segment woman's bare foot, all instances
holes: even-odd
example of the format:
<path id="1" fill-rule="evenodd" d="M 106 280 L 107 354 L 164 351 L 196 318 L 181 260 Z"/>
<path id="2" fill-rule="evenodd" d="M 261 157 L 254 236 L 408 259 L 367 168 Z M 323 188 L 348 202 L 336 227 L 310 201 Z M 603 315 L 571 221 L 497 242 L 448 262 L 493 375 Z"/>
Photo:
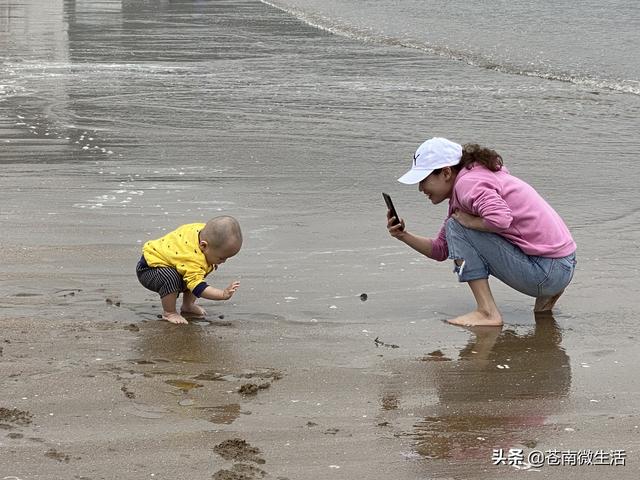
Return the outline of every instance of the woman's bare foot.
<path id="1" fill-rule="evenodd" d="M 171 322 L 169 323 L 180 324 L 188 324 L 188 321 L 186 319 L 176 312 L 165 312 L 167 311 L 163 312 L 162 319 Z"/>
<path id="2" fill-rule="evenodd" d="M 180 314 L 184 315 L 199 318 L 204 318 L 207 313 L 203 308 L 195 304 L 185 305 L 183 303 Z"/>
<path id="3" fill-rule="evenodd" d="M 552 296 L 547 296 L 537 297 L 534 308 L 534 312 L 546 312 L 551 311 L 562 294 L 565 291 L 563 290 L 558 293 Z"/>
<path id="4" fill-rule="evenodd" d="M 446 321 L 451 324 L 461 326 L 483 326 L 496 327 L 504 325 L 499 311 L 491 312 L 482 312 L 478 310 Z"/>

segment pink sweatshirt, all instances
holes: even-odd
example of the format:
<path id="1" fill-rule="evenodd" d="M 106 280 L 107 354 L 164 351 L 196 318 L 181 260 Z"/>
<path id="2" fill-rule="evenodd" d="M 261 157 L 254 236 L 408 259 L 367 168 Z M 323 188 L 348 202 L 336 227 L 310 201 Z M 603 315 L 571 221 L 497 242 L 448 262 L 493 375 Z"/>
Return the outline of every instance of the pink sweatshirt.
<path id="1" fill-rule="evenodd" d="M 576 251 L 576 245 L 566 225 L 557 213 L 530 185 L 509 173 L 505 167 L 495 173 L 483 166 L 475 164 L 471 169 L 463 168 L 457 176 L 449 203 L 448 219 L 454 211 L 459 210 L 483 218 L 485 224 L 496 233 L 502 236 L 529 255 L 557 258 L 566 256 Z M 431 258 L 442 261 L 448 258 L 448 248 L 446 238 L 446 221 L 433 242 Z"/>

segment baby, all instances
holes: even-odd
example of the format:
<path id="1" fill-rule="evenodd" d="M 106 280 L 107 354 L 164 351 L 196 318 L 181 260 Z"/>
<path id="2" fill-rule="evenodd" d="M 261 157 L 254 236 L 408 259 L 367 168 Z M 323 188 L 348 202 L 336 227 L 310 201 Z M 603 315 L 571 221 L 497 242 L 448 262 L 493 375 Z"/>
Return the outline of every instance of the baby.
<path id="1" fill-rule="evenodd" d="M 162 318 L 172 323 L 179 324 L 188 323 L 184 316 L 203 318 L 207 312 L 194 302 L 200 297 L 212 300 L 229 300 L 239 287 L 239 282 L 235 281 L 222 290 L 210 286 L 204 280 L 207 275 L 221 264 L 238 253 L 242 245 L 242 234 L 238 221 L 230 216 L 218 216 L 205 223 L 195 223 L 183 225 L 159 239 L 147 241 L 143 247 L 143 254 L 136 268 L 137 277 L 142 285 L 160 295 L 163 311 Z M 180 315 L 176 310 L 176 299 L 183 291 L 183 299 Z"/>

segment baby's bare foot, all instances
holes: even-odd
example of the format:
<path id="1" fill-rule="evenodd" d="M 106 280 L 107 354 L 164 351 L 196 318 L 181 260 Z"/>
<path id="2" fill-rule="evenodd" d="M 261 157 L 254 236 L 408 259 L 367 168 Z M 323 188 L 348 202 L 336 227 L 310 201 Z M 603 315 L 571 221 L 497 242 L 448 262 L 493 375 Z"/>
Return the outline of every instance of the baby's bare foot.
<path id="1" fill-rule="evenodd" d="M 176 324 L 188 324 L 188 321 L 183 317 L 179 314 L 175 312 L 167 313 L 169 312 L 163 312 L 162 319 L 170 322 Z"/>
<path id="2" fill-rule="evenodd" d="M 195 304 L 185 306 L 184 304 L 181 309 L 181 314 L 184 315 L 201 318 L 205 317 L 207 313 L 206 310 Z"/>
<path id="3" fill-rule="evenodd" d="M 448 320 L 448 323 L 461 326 L 502 326 L 503 322 L 499 312 L 491 313 L 490 314 L 478 311 L 474 311 L 467 314 Z"/>

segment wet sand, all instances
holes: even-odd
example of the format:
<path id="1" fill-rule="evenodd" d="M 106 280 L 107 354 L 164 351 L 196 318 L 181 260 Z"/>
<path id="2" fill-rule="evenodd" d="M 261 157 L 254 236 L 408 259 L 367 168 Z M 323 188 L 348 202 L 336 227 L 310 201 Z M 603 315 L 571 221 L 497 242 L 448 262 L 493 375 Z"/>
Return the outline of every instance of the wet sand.
<path id="1" fill-rule="evenodd" d="M 515 478 L 523 473 L 511 466 L 491 466 L 493 448 L 552 449 L 565 450 L 626 449 L 626 467 L 543 467 L 536 475 L 548 478 L 594 478 L 605 468 L 624 478 L 633 478 L 638 438 L 637 397 L 638 385 L 633 364 L 636 347 L 618 336 L 615 343 L 586 337 L 574 327 L 560 328 L 551 316 L 524 324 L 468 332 L 432 319 L 414 324 L 381 327 L 361 313 L 370 306 L 355 296 L 340 307 L 350 313 L 299 319 L 271 312 L 258 302 L 209 305 L 209 321 L 195 321 L 183 327 L 157 320 L 158 304 L 123 275 L 121 286 L 85 273 L 77 261 L 72 272 L 32 274 L 29 267 L 52 258 L 35 247 L 3 256 L 2 262 L 12 271 L 12 293 L 3 296 L 0 416 L 3 478 L 191 478 L 195 479 L 312 478 Z M 125 265 L 127 248 L 100 245 L 101 255 Z M 72 246 L 61 256 L 86 258 L 86 246 Z"/>
<path id="2" fill-rule="evenodd" d="M 518 296 L 505 306 L 507 323 L 502 330 L 469 331 L 443 324 L 441 320 L 469 306 L 459 300 L 459 289 L 447 283 L 448 268 L 432 271 L 444 279 L 405 290 L 384 289 L 391 271 L 397 275 L 422 273 L 425 266 L 387 255 L 382 263 L 364 259 L 371 252 L 337 251 L 331 256 L 344 275 L 336 277 L 321 250 L 271 256 L 253 237 L 260 235 L 260 224 L 244 221 L 248 247 L 220 272 L 221 282 L 240 277 L 243 286 L 231 302 L 205 302 L 209 318 L 181 327 L 158 320 L 159 305 L 154 295 L 139 286 L 132 271 L 139 253 L 137 216 L 127 219 L 118 211 L 96 215 L 48 215 L 68 211 L 68 188 L 76 179 L 52 166 L 54 179 L 15 173 L 11 180 L 31 201 L 20 204 L 23 214 L 6 223 L 1 261 L 7 274 L 2 280 L 2 324 L 0 370 L 3 387 L 0 397 L 0 472 L 4 478 L 37 479 L 63 478 L 324 479 L 516 478 L 532 468 L 491 464 L 494 448 L 567 451 L 626 450 L 626 466 L 546 466 L 528 474 L 551 478 L 597 478 L 604 469 L 626 479 L 637 474 L 638 422 L 637 410 L 636 337 L 631 331 L 612 331 L 596 336 L 571 315 L 534 319 L 526 300 Z M 422 294 L 434 299 L 430 311 L 400 309 Z M 358 278 L 362 263 L 377 274 Z M 315 291 L 317 279 L 335 287 Z M 279 244 L 280 252 L 300 247 Z M 356 279 L 363 288 L 356 289 L 348 284 Z M 510 294 L 496 286 L 503 298 Z"/>
<path id="3" fill-rule="evenodd" d="M 598 205 L 601 166 L 574 180 L 558 165 L 555 178 L 523 161 L 515 167 L 545 192 L 568 219 L 580 247 L 578 272 L 555 317 L 533 318 L 531 300 L 493 282 L 506 324 L 501 330 L 468 331 L 442 322 L 473 307 L 469 293 L 453 281 L 450 265 L 429 263 L 387 236 L 380 190 L 395 189 L 396 206 L 422 234 L 436 233 L 444 210 L 424 205 L 413 191 L 398 190 L 393 181 L 406 167 L 397 160 L 423 132 L 400 108 L 376 110 L 380 97 L 335 93 L 346 85 L 397 80 L 397 64 L 415 76 L 424 68 L 439 76 L 446 61 L 343 41 L 249 2 L 240 2 L 253 22 L 241 42 L 263 34 L 249 56 L 246 45 L 213 51 L 201 38 L 184 53 L 178 41 L 201 32 L 201 15 L 187 3 L 167 6 L 194 20 L 193 33 L 170 23 L 176 11 L 157 18 L 165 43 L 132 49 L 94 63 L 116 19 L 99 1 L 78 7 L 76 26 L 67 12 L 69 52 L 45 44 L 29 45 L 35 35 L 13 34 L 24 43 L 12 55 L 51 56 L 53 63 L 19 69 L 22 60 L 9 62 L 36 91 L 0 101 L 0 217 L 2 224 L 0 259 L 4 275 L 0 277 L 0 479 L 126 479 L 171 478 L 243 480 L 252 479 L 479 479 L 535 477 L 579 479 L 638 478 L 640 438 L 636 264 L 619 258 L 616 252 L 638 249 L 633 177 L 615 178 L 620 206 Z M 221 212 L 239 217 L 245 236 L 243 251 L 210 279 L 218 286 L 240 278 L 241 288 L 230 302 L 203 302 L 208 318 L 181 327 L 160 321 L 158 298 L 137 283 L 134 271 L 142 243 L 182 223 L 202 220 Z M 625 452 L 625 466 L 493 465 L 494 449 Z M 217 27 L 243 28 L 233 2 L 220 2 L 221 14 L 209 12 Z M 326 78 L 315 71 L 339 61 L 321 51 L 347 48 L 347 61 L 334 71 L 335 83 L 316 85 Z M 238 72 L 270 72 L 273 81 L 254 90 Z M 293 63 L 293 84 L 284 87 L 271 62 Z M 589 94 L 560 85 L 556 100 L 571 105 Z M 314 53 L 313 61 L 291 60 L 293 43 Z M 270 45 L 276 26 L 296 41 Z M 474 128 L 443 120 L 458 135 L 471 137 Z M 523 132 L 499 132 L 513 151 Z M 601 157 L 585 140 L 575 157 Z M 546 119 L 536 128 L 552 130 L 561 118 Z M 399 92 L 409 105 L 425 93 Z M 596 113 L 604 115 L 617 99 L 613 94 Z M 293 92 L 286 109 L 277 95 L 283 90 Z M 620 149 L 632 153 L 635 140 L 624 137 Z M 129 21 L 147 18 L 129 4 Z M 602 121 L 603 136 L 620 130 Z M 202 58 L 216 62 L 210 71 L 199 65 Z M 573 128 L 580 131 L 590 121 L 578 118 Z M 230 83 L 218 103 L 217 88 Z M 122 44 L 129 45 L 124 22 Z"/>

